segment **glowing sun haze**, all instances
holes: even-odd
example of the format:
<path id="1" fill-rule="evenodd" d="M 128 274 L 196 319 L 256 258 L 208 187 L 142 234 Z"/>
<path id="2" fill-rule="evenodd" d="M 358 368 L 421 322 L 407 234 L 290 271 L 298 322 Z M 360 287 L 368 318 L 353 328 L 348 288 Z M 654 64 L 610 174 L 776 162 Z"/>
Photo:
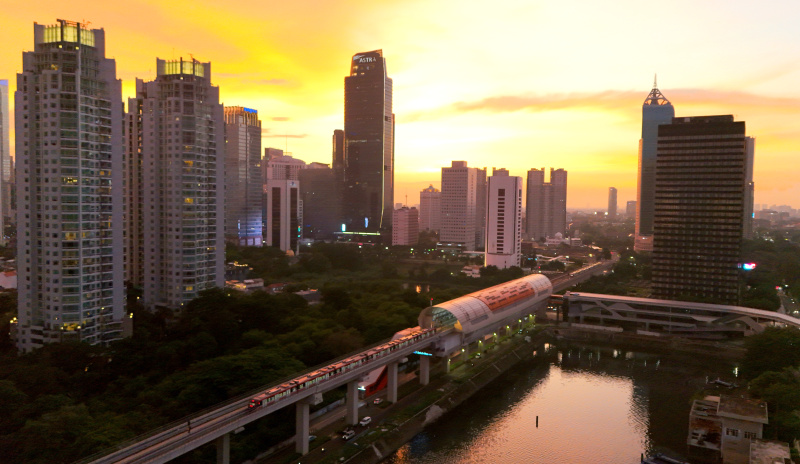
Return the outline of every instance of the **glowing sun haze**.
<path id="1" fill-rule="evenodd" d="M 45 0 L 4 4 L 0 21 L 0 79 L 8 78 L 13 91 L 21 63 L 21 51 L 33 49 L 33 22 L 52 24 L 58 18 L 92 22 L 88 27 L 106 29 L 107 55 L 115 59 L 125 98 L 133 95 L 135 78 L 154 79 L 156 58 L 194 57 L 212 63 L 212 82 L 220 87 L 223 104 L 257 108 L 264 127 L 263 146 L 285 149 L 304 160 L 330 163 L 332 131 L 343 127 L 343 80 L 349 71 L 349 57 L 358 52 L 382 48 L 394 86 L 394 111 L 396 115 L 396 202 L 418 203 L 420 189 L 440 182 L 440 168 L 461 159 L 476 167 L 503 167 L 522 177 L 529 168 L 562 167 L 569 171 L 568 205 L 572 208 L 605 208 L 608 186 L 618 187 L 620 208 L 635 198 L 638 142 L 641 128 L 641 106 L 657 71 L 660 89 L 676 108 L 676 115 L 731 114 L 746 122 L 748 135 L 756 137 L 756 203 L 800 205 L 800 36 L 797 32 L 800 2 L 698 1 L 578 0 L 571 2 L 416 0 L 388 1 L 134 1 L 126 2 Z"/>

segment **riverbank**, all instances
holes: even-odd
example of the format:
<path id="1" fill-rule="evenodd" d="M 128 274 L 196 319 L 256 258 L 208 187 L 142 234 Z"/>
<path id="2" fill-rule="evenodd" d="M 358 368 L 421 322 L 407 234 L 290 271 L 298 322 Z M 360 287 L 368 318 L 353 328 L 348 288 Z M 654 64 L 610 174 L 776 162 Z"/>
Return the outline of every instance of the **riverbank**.
<path id="1" fill-rule="evenodd" d="M 417 410 L 411 417 L 404 418 L 401 414 L 389 430 L 385 425 L 387 432 L 344 462 L 352 464 L 376 464 L 408 442 L 427 425 L 435 421 L 440 417 L 463 403 L 501 374 L 523 359 L 530 359 L 534 350 L 553 339 L 550 327 L 546 327 L 527 337 L 519 336 L 509 339 L 477 360 L 473 358 L 471 366 L 462 366 L 447 374 L 449 381 L 441 387 L 428 394 L 422 394 L 423 404 L 417 404 L 411 407 Z"/>
<path id="2" fill-rule="evenodd" d="M 321 437 L 312 446 L 312 453 L 301 458 L 297 455 L 280 459 L 268 459 L 259 462 L 279 463 L 300 462 L 368 464 L 378 463 L 404 445 L 431 423 L 471 399 L 484 387 L 521 361 L 528 360 L 547 343 L 571 343 L 613 346 L 622 350 L 688 354 L 738 360 L 745 352 L 740 342 L 695 341 L 682 339 L 609 332 L 561 325 L 536 327 L 527 336 L 517 334 L 488 349 L 480 358 L 471 358 L 467 363 L 453 364 L 451 373 L 444 373 L 443 361 L 432 364 L 432 377 L 429 386 L 419 386 L 413 379 L 400 388 L 400 400 L 394 405 L 384 403 L 379 407 L 368 401 L 361 408 L 362 415 L 372 415 L 374 426 L 361 432 L 352 440 L 344 445 L 333 430 L 344 429 L 343 414 L 327 422 L 327 426 L 314 432 Z M 328 452 L 320 452 L 327 447 Z"/>
<path id="3" fill-rule="evenodd" d="M 612 332 L 591 329 L 584 327 L 578 328 L 562 325 L 550 327 L 550 332 L 556 341 L 561 340 L 584 343 L 612 345 L 617 348 L 643 350 L 659 352 L 682 353 L 705 355 L 733 360 L 739 360 L 743 358 L 746 352 L 743 340 L 721 341 L 693 340 L 679 337 L 642 335 L 624 332 Z"/>

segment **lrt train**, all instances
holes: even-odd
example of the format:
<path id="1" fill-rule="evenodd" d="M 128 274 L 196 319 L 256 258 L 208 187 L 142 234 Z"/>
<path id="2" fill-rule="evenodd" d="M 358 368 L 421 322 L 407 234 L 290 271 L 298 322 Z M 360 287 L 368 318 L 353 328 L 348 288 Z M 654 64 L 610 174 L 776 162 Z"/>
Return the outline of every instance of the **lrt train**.
<path id="1" fill-rule="evenodd" d="M 396 350 L 430 337 L 435 334 L 436 329 L 421 329 L 405 336 L 371 348 L 365 351 L 344 359 L 271 388 L 251 399 L 248 405 L 248 410 L 254 410 L 265 405 L 273 404 L 277 401 L 302 391 L 328 379 L 335 377 L 390 354 Z"/>

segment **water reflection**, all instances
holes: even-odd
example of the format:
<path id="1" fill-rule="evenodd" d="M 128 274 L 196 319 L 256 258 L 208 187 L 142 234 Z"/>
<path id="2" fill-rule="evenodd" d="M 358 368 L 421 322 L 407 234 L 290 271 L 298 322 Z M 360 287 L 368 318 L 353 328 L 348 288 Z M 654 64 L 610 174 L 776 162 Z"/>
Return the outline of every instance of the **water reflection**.
<path id="1" fill-rule="evenodd" d="M 592 347 L 570 347 L 538 346 L 534 359 L 519 364 L 489 385 L 471 400 L 430 426 L 384 462 L 392 464 L 528 463 L 638 463 L 641 452 L 666 451 L 679 458 L 684 453 L 690 396 L 703 385 L 704 376 L 711 372 L 731 372 L 733 366 L 718 360 L 699 361 L 695 358 L 658 355 Z"/>

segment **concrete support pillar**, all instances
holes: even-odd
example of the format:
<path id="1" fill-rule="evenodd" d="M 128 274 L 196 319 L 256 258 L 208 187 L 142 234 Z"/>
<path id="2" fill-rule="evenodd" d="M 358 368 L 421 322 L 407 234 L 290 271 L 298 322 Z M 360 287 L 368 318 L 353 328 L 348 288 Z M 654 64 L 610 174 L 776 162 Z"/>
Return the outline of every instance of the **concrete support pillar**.
<path id="1" fill-rule="evenodd" d="M 398 399 L 398 363 L 394 362 L 387 365 L 388 382 L 387 383 L 387 400 L 391 403 L 396 403 Z"/>
<path id="2" fill-rule="evenodd" d="M 355 425 L 359 422 L 358 415 L 358 406 L 359 402 L 358 395 L 358 381 L 352 381 L 347 384 L 346 405 L 346 423 L 349 425 Z"/>
<path id="3" fill-rule="evenodd" d="M 430 357 L 426 356 L 421 356 L 420 359 L 420 377 L 419 377 L 421 385 L 428 385 L 430 378 Z"/>
<path id="4" fill-rule="evenodd" d="M 296 407 L 296 422 L 295 445 L 296 452 L 304 455 L 308 453 L 309 449 L 309 418 L 310 404 L 307 402 L 302 400 L 295 403 Z"/>
<path id="5" fill-rule="evenodd" d="M 228 433 L 216 439 L 216 452 L 217 458 L 216 460 L 217 464 L 230 464 L 230 434 Z"/>

